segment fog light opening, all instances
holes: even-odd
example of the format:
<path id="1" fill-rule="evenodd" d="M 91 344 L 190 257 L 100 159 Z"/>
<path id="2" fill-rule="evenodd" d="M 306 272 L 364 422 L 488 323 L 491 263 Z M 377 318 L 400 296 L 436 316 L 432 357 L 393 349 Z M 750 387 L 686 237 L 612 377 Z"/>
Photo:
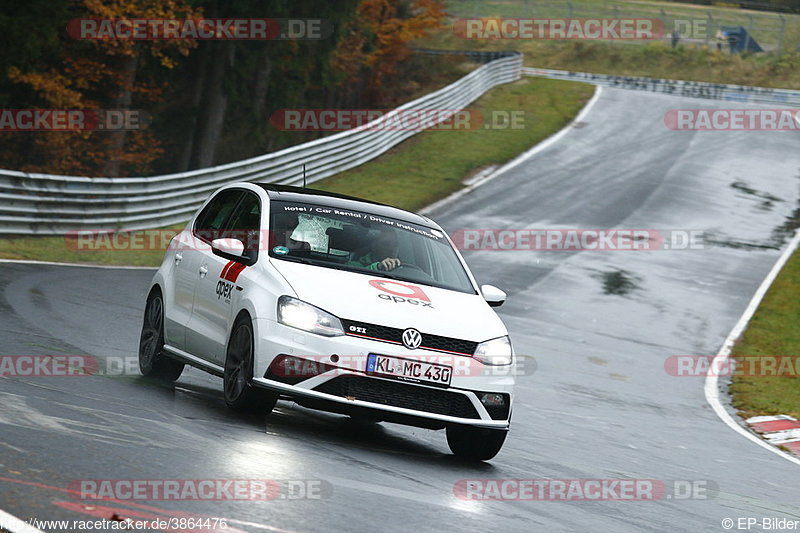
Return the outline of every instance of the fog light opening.
<path id="1" fill-rule="evenodd" d="M 483 405 L 489 407 L 499 407 L 505 405 L 505 400 L 504 395 L 497 393 L 484 393 L 480 395 L 480 400 Z"/>

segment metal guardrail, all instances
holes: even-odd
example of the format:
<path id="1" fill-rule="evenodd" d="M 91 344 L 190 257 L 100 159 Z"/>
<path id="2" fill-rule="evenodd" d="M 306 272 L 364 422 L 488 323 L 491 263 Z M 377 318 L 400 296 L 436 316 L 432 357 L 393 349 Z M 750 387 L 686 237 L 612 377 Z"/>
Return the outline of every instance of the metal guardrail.
<path id="1" fill-rule="evenodd" d="M 415 129 L 380 128 L 380 121 L 388 122 L 408 111 L 437 110 L 461 110 L 493 87 L 519 79 L 521 75 L 522 57 L 519 53 L 505 53 L 503 57 L 493 59 L 450 85 L 397 108 L 384 116 L 360 128 L 345 131 L 272 153 L 215 167 L 159 176 L 118 178 L 66 176 L 0 170 L 0 234 L 26 234 L 59 235 L 78 229 L 148 229 L 186 221 L 212 191 L 228 183 L 242 181 L 297 185 L 303 180 L 303 164 L 307 166 L 307 183 L 313 182 L 355 167 L 375 158 L 419 131 Z"/>
<path id="2" fill-rule="evenodd" d="M 800 91 L 796 90 L 709 83 L 704 82 L 610 75 L 526 67 L 522 67 L 522 72 L 526 75 L 561 80 L 585 82 L 605 86 L 633 90 L 641 90 L 680 96 L 756 104 L 770 104 L 793 107 L 800 107 Z"/>

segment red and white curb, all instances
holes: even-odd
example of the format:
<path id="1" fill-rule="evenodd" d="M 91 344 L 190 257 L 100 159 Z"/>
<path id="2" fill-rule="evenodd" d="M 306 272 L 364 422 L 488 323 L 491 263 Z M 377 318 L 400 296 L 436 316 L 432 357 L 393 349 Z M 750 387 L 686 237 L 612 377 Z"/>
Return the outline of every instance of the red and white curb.
<path id="1" fill-rule="evenodd" d="M 764 439 L 774 445 L 783 447 L 796 455 L 800 456 L 800 421 L 788 415 L 778 415 L 776 416 L 758 416 L 747 419 L 746 421 L 750 428 L 761 435 Z"/>

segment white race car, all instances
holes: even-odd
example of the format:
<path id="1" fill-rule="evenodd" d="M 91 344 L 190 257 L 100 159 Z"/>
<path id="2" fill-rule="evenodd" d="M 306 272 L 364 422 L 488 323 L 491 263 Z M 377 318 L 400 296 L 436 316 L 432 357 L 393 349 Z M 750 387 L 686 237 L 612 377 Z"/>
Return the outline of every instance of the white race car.
<path id="1" fill-rule="evenodd" d="M 141 374 L 174 382 L 188 363 L 223 378 L 225 401 L 230 408 L 271 411 L 279 398 L 292 400 L 303 406 L 372 419 L 435 429 L 445 428 L 450 449 L 459 457 L 481 460 L 493 458 L 503 445 L 510 423 L 514 380 L 512 347 L 505 327 L 491 307 L 503 304 L 506 294 L 491 285 L 478 286 L 463 259 L 442 229 L 429 218 L 384 205 L 309 189 L 238 182 L 215 191 L 181 233 L 172 240 L 148 293 L 139 350 Z"/>

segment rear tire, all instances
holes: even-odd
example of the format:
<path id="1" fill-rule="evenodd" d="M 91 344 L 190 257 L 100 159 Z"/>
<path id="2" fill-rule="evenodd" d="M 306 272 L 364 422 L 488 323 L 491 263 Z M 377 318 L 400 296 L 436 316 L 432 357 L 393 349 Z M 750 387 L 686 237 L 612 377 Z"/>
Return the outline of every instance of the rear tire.
<path id="1" fill-rule="evenodd" d="M 179 378 L 184 368 L 184 364 L 164 354 L 164 312 L 163 299 L 160 291 L 156 290 L 151 293 L 147 300 L 139 346 L 139 368 L 143 376 L 157 379 L 167 382 L 173 382 Z"/>
<path id="2" fill-rule="evenodd" d="M 227 350 L 223 376 L 224 394 L 226 405 L 233 410 L 240 411 L 258 412 L 267 415 L 272 411 L 278 401 L 278 394 L 253 386 L 252 382 L 254 363 L 254 347 L 252 326 L 249 317 L 241 317 L 234 323 Z"/>
<path id="3" fill-rule="evenodd" d="M 483 461 L 491 459 L 497 455 L 504 443 L 508 430 L 501 430 L 460 426 L 448 426 L 446 430 L 447 442 L 454 455 L 459 458 L 472 461 Z"/>

